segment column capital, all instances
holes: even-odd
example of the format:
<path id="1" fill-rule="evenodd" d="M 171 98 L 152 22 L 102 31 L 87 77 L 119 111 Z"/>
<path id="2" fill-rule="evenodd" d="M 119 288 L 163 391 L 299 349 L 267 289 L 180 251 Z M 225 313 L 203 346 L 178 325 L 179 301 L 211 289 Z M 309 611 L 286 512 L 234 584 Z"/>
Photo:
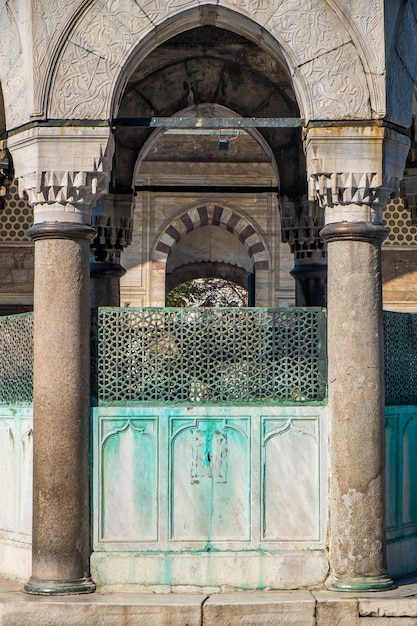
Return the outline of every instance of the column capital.
<path id="1" fill-rule="evenodd" d="M 32 172 L 19 178 L 19 190 L 21 195 L 26 191 L 30 202 L 34 208 L 35 223 L 47 221 L 58 221 L 78 223 L 90 223 L 91 208 L 106 191 L 107 181 L 107 176 L 104 172 L 94 171 L 51 171 Z"/>
<path id="2" fill-rule="evenodd" d="M 131 243 L 133 228 L 133 218 L 134 200 L 133 193 L 127 194 L 110 194 L 103 196 L 101 200 L 94 208 L 92 212 L 92 224 L 97 232 L 97 236 L 92 246 L 95 254 L 96 260 L 101 262 L 105 261 L 118 265 L 120 261 L 120 252 Z"/>
<path id="3" fill-rule="evenodd" d="M 109 127 L 74 126 L 70 120 L 60 120 L 58 124 L 38 123 L 18 129 L 10 134 L 7 140 L 7 145 L 12 156 L 16 179 L 18 180 L 20 193 L 27 192 L 30 202 L 34 207 L 34 222 L 53 221 L 90 223 L 91 209 L 101 196 L 108 191 L 108 184 L 114 146 L 113 138 Z"/>
<path id="4" fill-rule="evenodd" d="M 320 232 L 324 225 L 324 215 L 323 210 L 316 201 L 299 201 L 283 198 L 280 202 L 281 226 L 281 236 L 283 243 L 288 243 L 292 252 L 296 258 L 308 258 L 313 254 L 321 253 L 324 258 L 325 255 L 323 248 L 323 243 L 320 238 Z"/>
<path id="5" fill-rule="evenodd" d="M 325 211 L 326 224 L 344 221 L 382 223 L 382 209 L 391 194 L 397 195 L 410 143 L 408 137 L 382 125 L 373 124 L 370 120 L 369 124 L 322 127 L 314 127 L 307 130 L 305 142 L 309 185 L 309 199 L 317 199 Z"/>

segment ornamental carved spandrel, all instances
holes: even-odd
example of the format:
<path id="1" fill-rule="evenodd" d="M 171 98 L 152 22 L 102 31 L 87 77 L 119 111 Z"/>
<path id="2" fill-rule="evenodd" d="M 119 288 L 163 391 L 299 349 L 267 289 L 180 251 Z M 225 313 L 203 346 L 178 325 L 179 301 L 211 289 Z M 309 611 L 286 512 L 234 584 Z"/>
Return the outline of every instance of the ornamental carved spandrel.
<path id="1" fill-rule="evenodd" d="M 78 5 L 80 5 L 80 0 L 61 0 L 58 2 L 52 2 L 49 0 L 32 0 L 33 40 L 33 58 L 34 88 L 35 106 L 41 108 L 40 102 L 42 87 L 42 80 L 48 65 L 51 52 L 68 20 Z"/>
<path id="2" fill-rule="evenodd" d="M 384 13 L 381 0 L 368 0 L 365 2 L 359 0 L 336 0 L 335 4 L 338 3 L 345 19 L 349 20 L 353 24 L 356 31 L 361 40 L 368 62 L 370 68 L 379 73 L 384 72 L 385 66 L 384 27 Z M 394 3 L 388 3 L 389 6 Z M 394 16 L 392 21 L 395 22 Z"/>
<path id="3" fill-rule="evenodd" d="M 299 66 L 347 43 L 350 39 L 348 33 L 332 11 L 331 13 L 322 0 L 311 0 L 307 3 L 303 0 L 284 0 L 271 12 L 271 16 L 265 25 L 268 30 L 278 35 L 278 39 L 282 42 L 287 52 L 291 57 L 294 66 Z"/>
<path id="4" fill-rule="evenodd" d="M 9 128 L 17 126 L 29 116 L 30 112 L 30 101 L 27 97 L 28 89 L 28 72 L 24 65 L 23 46 L 19 28 L 15 15 L 6 2 L 2 2 L 0 9 L 1 13 L 0 26 L 0 52 L 1 64 L 2 90 L 5 95 L 5 99 L 7 108 L 7 121 Z"/>
<path id="5" fill-rule="evenodd" d="M 134 0 L 97 0 L 86 13 L 85 19 L 80 21 L 67 42 L 58 69 L 51 104 L 51 117 L 98 118 L 105 117 L 109 99 L 111 95 L 111 86 L 129 52 L 144 33 L 151 29 L 152 22 Z"/>
<path id="6" fill-rule="evenodd" d="M 363 72 L 362 66 L 355 49 L 352 44 L 346 44 L 315 59 L 299 68 L 299 72 L 305 82 L 309 85 L 311 116 L 316 119 L 336 119 L 369 118 L 371 114 L 369 102 L 369 94 Z M 362 74 L 363 80 L 358 79 Z"/>
<path id="7" fill-rule="evenodd" d="M 138 3 L 131 0 L 96 0 L 84 14 L 71 34 L 62 54 L 51 90 L 52 96 L 49 113 L 50 117 L 100 118 L 109 114 L 113 86 L 125 62 L 141 39 L 157 25 L 183 10 L 200 7 L 198 0 L 151 0 Z M 259 20 L 283 46 L 288 59 L 299 76 L 309 96 L 304 105 L 306 117 L 329 118 L 369 116 L 369 96 L 366 78 L 354 45 L 350 43 L 350 36 L 345 26 L 328 7 L 323 0 L 310 0 L 306 9 L 306 4 L 300 0 L 285 0 L 277 6 L 269 6 L 270 15 L 259 12 L 259 1 L 251 4 L 247 0 L 237 0 L 231 8 L 242 13 L 249 11 L 239 7 L 239 1 L 247 7 L 252 6 L 255 12 L 247 17 Z M 343 83 L 336 79 L 338 75 L 345 77 Z M 223 6 L 230 6 L 231 2 L 222 2 Z"/>

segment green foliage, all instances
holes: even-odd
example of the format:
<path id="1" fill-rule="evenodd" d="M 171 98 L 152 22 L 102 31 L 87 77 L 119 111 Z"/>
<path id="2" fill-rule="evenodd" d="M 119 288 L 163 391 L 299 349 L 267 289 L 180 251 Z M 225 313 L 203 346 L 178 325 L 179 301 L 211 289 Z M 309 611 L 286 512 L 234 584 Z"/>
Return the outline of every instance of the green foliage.
<path id="1" fill-rule="evenodd" d="M 167 299 L 167 306 L 170 307 L 238 307 L 247 306 L 247 291 L 241 286 L 226 279 L 210 277 L 211 278 L 200 278 L 185 282 L 169 292 Z"/>
<path id="2" fill-rule="evenodd" d="M 184 307 L 197 306 L 196 302 L 200 295 L 200 291 L 194 280 L 190 280 L 178 286 L 170 291 L 167 296 L 167 307 Z"/>

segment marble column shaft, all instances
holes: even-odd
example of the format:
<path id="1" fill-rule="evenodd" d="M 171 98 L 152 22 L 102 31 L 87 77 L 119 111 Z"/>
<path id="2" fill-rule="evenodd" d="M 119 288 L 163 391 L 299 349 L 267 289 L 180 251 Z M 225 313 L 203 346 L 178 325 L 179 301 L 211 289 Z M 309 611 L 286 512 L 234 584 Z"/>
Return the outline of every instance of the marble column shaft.
<path id="1" fill-rule="evenodd" d="M 384 390 L 381 276 L 381 242 L 387 234 L 382 226 L 365 222 L 354 223 L 342 222 L 326 226 L 321 233 L 328 246 L 328 345 L 330 436 L 330 501 L 329 538 L 331 574 L 327 587 L 337 590 L 378 590 L 388 588 L 393 585 L 386 572 L 385 538 L 384 439 Z"/>
<path id="2" fill-rule="evenodd" d="M 34 451 L 32 576 L 25 587 L 26 592 L 38 594 L 84 593 L 94 591 L 94 585 L 89 578 L 90 533 L 89 510 L 89 419 L 90 397 L 90 312 L 89 277 L 89 241 L 94 232 L 92 228 L 85 225 L 55 222 L 35 225 L 30 231 L 35 241 L 34 329 Z"/>

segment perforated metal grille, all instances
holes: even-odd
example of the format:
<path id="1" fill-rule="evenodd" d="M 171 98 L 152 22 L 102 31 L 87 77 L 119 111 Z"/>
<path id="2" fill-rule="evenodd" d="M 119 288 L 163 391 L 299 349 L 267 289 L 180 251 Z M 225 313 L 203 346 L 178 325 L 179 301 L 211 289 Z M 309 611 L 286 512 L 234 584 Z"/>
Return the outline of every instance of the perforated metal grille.
<path id="1" fill-rule="evenodd" d="M 386 404 L 417 404 L 417 315 L 408 313 L 384 312 L 385 356 L 385 396 Z"/>
<path id="2" fill-rule="evenodd" d="M 31 402 L 33 393 L 33 313 L 27 313 L 19 315 L 0 317 L 0 404 L 9 405 Z"/>
<path id="3" fill-rule="evenodd" d="M 96 378 L 93 382 L 99 404 L 123 402 L 182 403 L 314 402 L 324 400 L 326 388 L 324 346 L 325 334 L 324 311 L 317 309 L 203 309 L 128 309 L 99 309 L 93 329 L 95 337 L 95 363 Z"/>
<path id="4" fill-rule="evenodd" d="M 0 241 L 5 242 L 11 242 L 20 241 L 29 242 L 30 240 L 26 233 L 33 224 L 33 210 L 26 200 L 19 198 L 17 183 L 15 180 L 9 187 L 6 195 L 4 199 L 4 206 L 0 211 Z"/>
<path id="5" fill-rule="evenodd" d="M 383 245 L 384 247 L 399 246 L 406 247 L 411 246 L 415 247 L 417 244 L 417 225 L 412 223 L 412 217 L 410 209 L 405 206 L 402 199 L 393 199 L 388 202 L 384 211 L 383 225 L 389 230 L 389 234 Z"/>

